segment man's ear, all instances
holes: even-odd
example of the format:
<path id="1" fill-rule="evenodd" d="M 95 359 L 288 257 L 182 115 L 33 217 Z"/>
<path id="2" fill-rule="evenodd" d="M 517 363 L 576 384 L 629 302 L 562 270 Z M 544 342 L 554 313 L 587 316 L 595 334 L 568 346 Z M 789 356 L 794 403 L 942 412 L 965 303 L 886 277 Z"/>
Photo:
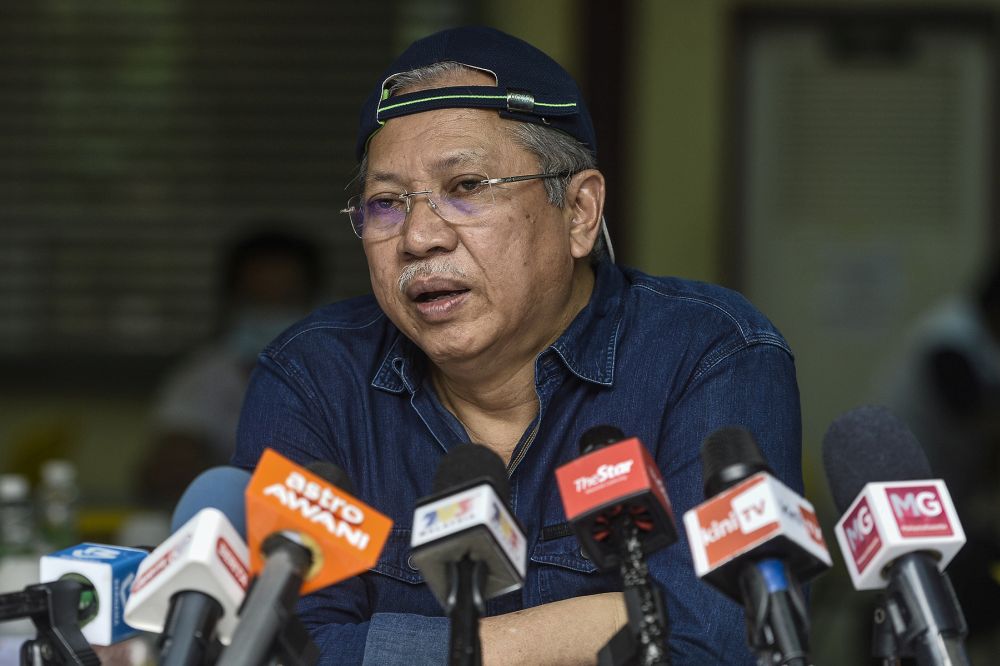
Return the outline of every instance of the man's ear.
<path id="1" fill-rule="evenodd" d="M 595 169 L 586 169 L 572 176 L 568 189 L 565 210 L 569 220 L 569 229 L 571 250 L 573 257 L 579 259 L 588 256 L 595 245 L 600 229 L 605 196 L 605 181 L 601 172 Z"/>

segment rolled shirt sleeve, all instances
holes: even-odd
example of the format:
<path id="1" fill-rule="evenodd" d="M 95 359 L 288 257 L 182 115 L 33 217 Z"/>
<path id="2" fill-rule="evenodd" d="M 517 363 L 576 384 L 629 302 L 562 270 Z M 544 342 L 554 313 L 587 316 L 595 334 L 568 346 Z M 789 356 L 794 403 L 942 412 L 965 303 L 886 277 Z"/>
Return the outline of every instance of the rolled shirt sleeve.
<path id="1" fill-rule="evenodd" d="M 449 620 L 444 617 L 430 617 L 401 613 L 375 613 L 370 623 L 364 655 L 363 666 L 436 666 L 447 663 L 450 625 Z"/>

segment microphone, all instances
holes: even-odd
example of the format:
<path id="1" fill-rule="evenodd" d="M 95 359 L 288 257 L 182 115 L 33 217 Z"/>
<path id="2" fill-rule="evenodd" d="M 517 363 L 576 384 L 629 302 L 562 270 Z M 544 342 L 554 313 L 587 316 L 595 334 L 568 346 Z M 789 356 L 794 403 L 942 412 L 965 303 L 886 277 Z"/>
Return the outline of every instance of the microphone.
<path id="1" fill-rule="evenodd" d="M 414 515 L 411 543 L 413 563 L 422 573 L 429 587 L 451 620 L 450 664 L 479 664 L 481 657 L 478 626 L 479 617 L 484 613 L 486 600 L 522 587 L 527 563 L 526 541 L 522 527 L 508 509 L 509 489 L 506 467 L 500 457 L 483 445 L 469 444 L 454 448 L 442 459 L 433 482 L 433 494 L 419 500 Z"/>
<path id="2" fill-rule="evenodd" d="M 619 544 L 615 543 L 611 527 L 613 522 L 624 513 L 630 516 L 638 529 L 637 535 L 645 555 L 676 542 L 677 536 L 672 510 L 660 472 L 650 454 L 638 438 L 626 438 L 617 427 L 601 425 L 590 429 L 580 437 L 581 456 L 557 469 L 556 476 L 565 512 L 587 556 L 600 567 L 606 569 L 618 566 L 622 560 Z"/>
<path id="3" fill-rule="evenodd" d="M 842 516 L 834 529 L 854 587 L 859 590 L 884 589 L 884 610 L 889 622 L 883 624 L 892 633 L 899 656 L 914 656 L 919 664 L 969 664 L 964 642 L 968 627 L 944 569 L 965 542 L 965 535 L 944 482 L 933 477 L 923 450 L 909 429 L 885 407 L 861 406 L 842 415 L 833 421 L 823 440 L 823 463 L 834 500 Z"/>
<path id="4" fill-rule="evenodd" d="M 620 567 L 624 585 L 624 596 L 630 622 L 598 654 L 600 665 L 625 663 L 668 664 L 670 658 L 666 646 L 668 623 L 660 589 L 650 577 L 645 559 L 648 554 L 676 542 L 677 536 L 672 510 L 660 472 L 649 452 L 637 438 L 626 438 L 620 429 L 608 425 L 599 425 L 584 432 L 580 442 L 582 456 L 556 469 L 556 476 L 565 512 L 587 556 L 601 568 Z"/>
<path id="5" fill-rule="evenodd" d="M 235 628 L 237 611 L 245 596 L 249 581 L 248 552 L 244 537 L 246 519 L 243 495 L 251 476 L 246 471 L 231 467 L 217 467 L 205 471 L 192 481 L 180 499 L 172 517 L 171 536 L 153 551 L 140 567 L 125 612 L 126 620 L 135 628 L 160 634 L 157 640 L 161 666 L 192 666 L 213 661 L 218 649 L 214 642 L 215 637 L 223 644 L 229 644 Z"/>
<path id="6" fill-rule="evenodd" d="M 352 577 L 374 566 L 392 526 L 391 520 L 355 498 L 342 487 L 351 485 L 343 471 L 329 463 L 316 462 L 305 468 L 285 458 L 270 448 L 265 450 L 246 490 L 247 529 L 251 572 L 257 576 L 246 599 L 230 644 L 223 652 L 218 666 L 241 666 L 266 663 L 276 655 L 292 661 L 310 661 L 316 650 L 294 615 L 294 605 L 299 596 Z"/>
<path id="7" fill-rule="evenodd" d="M 742 427 L 731 426 L 717 429 L 702 442 L 701 454 L 706 501 L 685 513 L 684 520 L 697 576 L 745 607 L 749 645 L 762 661 L 785 664 L 806 664 L 808 659 L 808 615 L 799 585 L 817 576 L 832 565 L 813 505 L 774 477 L 751 433 Z"/>
<path id="8" fill-rule="evenodd" d="M 84 586 L 80 602 L 90 609 L 79 621 L 84 638 L 92 645 L 106 646 L 126 640 L 136 634 L 137 630 L 125 622 L 124 609 L 140 564 L 148 555 L 146 550 L 91 543 L 83 543 L 40 557 L 39 576 L 41 583 L 63 580 L 76 580 Z"/>
<path id="9" fill-rule="evenodd" d="M 263 571 L 266 560 L 263 545 L 276 532 L 310 550 L 312 561 L 304 573 L 300 594 L 306 594 L 354 576 L 374 566 L 391 529 L 393 521 L 352 496 L 351 483 L 344 472 L 332 464 L 318 461 L 311 464 L 308 469 L 294 463 L 271 449 L 266 448 L 252 477 L 246 493 L 251 572 L 256 575 Z M 331 479 L 324 478 L 321 474 L 331 474 Z"/>

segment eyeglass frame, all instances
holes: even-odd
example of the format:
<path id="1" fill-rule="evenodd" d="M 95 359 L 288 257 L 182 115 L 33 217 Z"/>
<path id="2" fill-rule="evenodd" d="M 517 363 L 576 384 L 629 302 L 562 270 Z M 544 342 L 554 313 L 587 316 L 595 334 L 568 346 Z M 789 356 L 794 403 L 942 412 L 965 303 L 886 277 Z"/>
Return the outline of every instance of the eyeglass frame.
<path id="1" fill-rule="evenodd" d="M 477 185 L 487 185 L 491 186 L 501 184 L 520 182 L 537 179 L 566 178 L 573 176 L 577 171 L 550 172 L 494 178 L 486 178 L 476 182 Z M 438 207 L 430 195 L 435 193 L 433 189 L 410 192 L 404 191 L 396 196 L 406 205 L 406 215 L 410 215 L 412 204 L 412 197 L 419 195 L 425 195 L 431 208 L 437 212 Z M 351 197 L 348 201 L 348 207 L 340 210 L 341 213 L 347 214 L 353 231 L 359 239 L 364 240 L 353 221 L 352 213 L 361 209 L 356 206 L 350 205 L 352 200 L 357 199 L 360 205 L 362 195 L 358 194 Z M 394 234 L 385 238 L 392 238 Z"/>

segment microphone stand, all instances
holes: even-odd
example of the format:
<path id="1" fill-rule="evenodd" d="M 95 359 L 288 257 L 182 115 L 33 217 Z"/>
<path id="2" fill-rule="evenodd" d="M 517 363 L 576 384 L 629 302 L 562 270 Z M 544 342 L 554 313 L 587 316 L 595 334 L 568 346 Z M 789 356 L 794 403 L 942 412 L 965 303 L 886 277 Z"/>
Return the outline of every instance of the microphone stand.
<path id="1" fill-rule="evenodd" d="M 667 647 L 668 623 L 660 589 L 650 577 L 637 527 L 631 517 L 626 513 L 623 519 L 615 520 L 613 528 L 620 547 L 620 569 L 623 582 L 623 592 L 629 621 L 598 653 L 598 666 L 667 666 L 671 663 Z"/>
<path id="2" fill-rule="evenodd" d="M 449 666 L 480 666 L 482 661 L 479 631 L 479 619 L 485 612 L 485 604 L 481 591 L 485 581 L 486 569 L 482 562 L 473 560 L 466 554 L 457 562 L 449 562 L 448 567 L 451 580 L 450 591 L 446 606 L 446 611 L 451 623 L 449 651 Z"/>
<path id="3" fill-rule="evenodd" d="M 61 580 L 26 586 L 23 591 L 0 595 L 0 622 L 30 617 L 37 630 L 37 638 L 24 642 L 20 652 L 20 666 L 100 666 L 100 661 L 84 636 L 78 624 L 81 616 L 88 608 L 81 608 L 81 597 L 92 587 L 73 580 Z"/>
<path id="4" fill-rule="evenodd" d="M 901 655 L 899 651 L 899 647 L 893 627 L 886 610 L 886 601 L 884 595 L 879 594 L 873 614 L 871 650 L 873 659 L 877 660 L 880 666 L 900 666 Z"/>

